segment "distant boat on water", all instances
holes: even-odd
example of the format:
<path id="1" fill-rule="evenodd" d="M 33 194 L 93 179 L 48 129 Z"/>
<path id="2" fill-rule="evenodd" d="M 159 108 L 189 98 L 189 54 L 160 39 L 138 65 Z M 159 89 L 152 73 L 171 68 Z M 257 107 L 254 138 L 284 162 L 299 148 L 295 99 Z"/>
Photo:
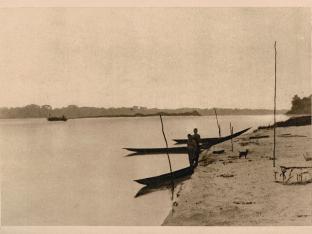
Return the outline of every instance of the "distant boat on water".
<path id="1" fill-rule="evenodd" d="M 50 116 L 46 119 L 49 121 L 67 121 L 67 119 L 64 115 L 61 117 L 52 117 Z"/>

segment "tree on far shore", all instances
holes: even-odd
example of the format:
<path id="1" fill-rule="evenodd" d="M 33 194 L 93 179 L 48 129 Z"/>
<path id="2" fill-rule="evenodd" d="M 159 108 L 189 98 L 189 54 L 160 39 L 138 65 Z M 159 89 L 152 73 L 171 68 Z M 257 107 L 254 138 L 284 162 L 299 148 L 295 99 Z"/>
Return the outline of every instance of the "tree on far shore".
<path id="1" fill-rule="evenodd" d="M 292 100 L 292 105 L 291 110 L 286 113 L 289 114 L 310 114 L 311 116 L 311 101 L 312 95 L 309 95 L 311 96 L 301 98 L 297 95 L 295 95 Z"/>

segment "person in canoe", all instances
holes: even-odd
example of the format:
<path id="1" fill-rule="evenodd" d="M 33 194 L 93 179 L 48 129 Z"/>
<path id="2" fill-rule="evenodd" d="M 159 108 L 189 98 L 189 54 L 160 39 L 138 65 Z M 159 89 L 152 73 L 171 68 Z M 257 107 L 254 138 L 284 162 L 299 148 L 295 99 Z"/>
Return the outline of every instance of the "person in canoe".
<path id="1" fill-rule="evenodd" d="M 188 155 L 190 166 L 191 167 L 193 168 L 194 166 L 195 159 L 197 147 L 196 141 L 194 139 L 191 134 L 188 134 L 187 136 L 188 142 L 187 140 L 187 145 Z"/>
<path id="2" fill-rule="evenodd" d="M 195 127 L 193 131 L 194 133 L 192 137 L 194 140 L 196 144 L 195 156 L 194 161 L 194 167 L 197 167 L 200 153 L 200 141 L 201 139 L 199 134 L 198 133 L 198 129 L 196 128 Z"/>

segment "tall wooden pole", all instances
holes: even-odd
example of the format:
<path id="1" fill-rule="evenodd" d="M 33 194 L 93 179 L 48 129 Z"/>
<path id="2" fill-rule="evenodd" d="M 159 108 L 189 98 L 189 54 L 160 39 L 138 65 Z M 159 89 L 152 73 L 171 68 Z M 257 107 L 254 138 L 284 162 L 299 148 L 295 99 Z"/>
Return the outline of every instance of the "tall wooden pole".
<path id="1" fill-rule="evenodd" d="M 231 121 L 230 124 L 230 133 L 232 136 L 233 132 L 233 128 L 231 124 Z M 231 137 L 231 150 L 233 153 L 233 140 Z"/>
<path id="2" fill-rule="evenodd" d="M 168 143 L 165 135 L 163 123 L 161 114 L 160 117 L 162 129 L 162 133 L 165 141 L 167 152 L 166 152 L 169 164 L 170 171 L 171 177 L 172 193 L 171 200 L 173 200 L 174 188 L 174 183 L 172 169 L 170 157 L 168 151 Z"/>
<path id="3" fill-rule="evenodd" d="M 274 136 L 273 153 L 273 167 L 275 167 L 275 162 L 276 158 L 275 154 L 276 148 L 276 74 L 277 68 L 276 64 L 277 65 L 276 61 L 277 55 L 277 49 L 276 47 L 277 43 L 276 40 L 274 44 L 275 54 L 275 72 L 274 93 L 274 123 L 273 128 L 274 132 Z"/>
<path id="4" fill-rule="evenodd" d="M 221 130 L 218 120 L 216 109 L 214 108 L 215 115 L 217 123 L 219 133 L 219 137 L 221 137 Z"/>

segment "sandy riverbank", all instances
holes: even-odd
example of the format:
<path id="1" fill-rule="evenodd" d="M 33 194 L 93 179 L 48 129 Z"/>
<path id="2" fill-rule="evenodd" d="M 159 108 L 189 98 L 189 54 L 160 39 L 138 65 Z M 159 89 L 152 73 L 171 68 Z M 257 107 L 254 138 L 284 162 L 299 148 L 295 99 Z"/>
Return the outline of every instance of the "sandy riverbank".
<path id="1" fill-rule="evenodd" d="M 246 226 L 267 225 L 312 225 L 312 182 L 312 169 L 294 170 L 292 178 L 285 184 L 275 181 L 274 170 L 279 171 L 276 178 L 279 182 L 283 180 L 280 173 L 280 166 L 312 166 L 312 161 L 306 161 L 303 155 L 307 153 L 312 154 L 311 126 L 277 128 L 276 169 L 273 168 L 272 154 L 273 144 L 273 130 L 264 129 L 244 135 L 234 140 L 234 152 L 231 151 L 231 141 L 219 145 L 200 156 L 204 159 L 196 169 L 191 179 L 182 185 L 182 190 L 172 211 L 164 221 L 163 225 L 189 225 L 234 226 L 242 225 Z M 239 150 L 249 149 L 247 158 L 238 158 Z M 296 174 L 307 171 L 303 176 L 303 182 L 298 184 Z M 213 155 L 212 151 L 217 149 L 224 149 L 226 153 Z M 254 136 L 270 136 L 265 138 L 249 139 Z"/>

